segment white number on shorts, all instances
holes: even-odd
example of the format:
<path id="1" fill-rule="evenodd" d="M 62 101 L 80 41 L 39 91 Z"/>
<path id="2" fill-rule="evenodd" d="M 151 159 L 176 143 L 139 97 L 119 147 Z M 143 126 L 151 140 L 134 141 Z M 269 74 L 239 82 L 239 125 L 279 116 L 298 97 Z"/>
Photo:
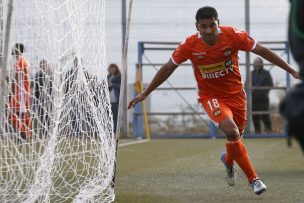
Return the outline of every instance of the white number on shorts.
<path id="1" fill-rule="evenodd" d="M 213 100 L 208 100 L 208 102 L 207 102 L 211 110 L 215 109 L 213 108 L 218 108 L 219 107 L 219 103 L 218 103 L 217 99 L 211 99 Z"/>

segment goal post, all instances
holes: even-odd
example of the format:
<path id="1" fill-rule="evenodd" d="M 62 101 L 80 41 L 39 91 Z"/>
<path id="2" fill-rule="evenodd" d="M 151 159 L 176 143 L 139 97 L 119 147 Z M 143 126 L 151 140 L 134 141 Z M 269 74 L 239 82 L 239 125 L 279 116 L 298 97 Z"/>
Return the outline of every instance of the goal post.
<path id="1" fill-rule="evenodd" d="M 1 34 L 9 31 L 9 40 L 2 35 L 2 39 L 9 49 L 3 55 L 7 63 L 1 71 L 7 71 L 6 77 L 2 78 L 1 95 L 2 105 L 1 110 L 0 163 L 0 202 L 113 202 L 115 197 L 112 181 L 114 175 L 116 140 L 113 131 L 113 122 L 108 90 L 105 42 L 105 0 L 69 0 L 65 1 L 57 0 L 48 1 L 32 0 L 2 0 L 3 16 L 3 28 L 10 27 L 10 30 L 2 30 Z M 13 6 L 9 27 L 8 22 L 9 3 Z M 5 48 L 0 51 L 5 52 Z"/>

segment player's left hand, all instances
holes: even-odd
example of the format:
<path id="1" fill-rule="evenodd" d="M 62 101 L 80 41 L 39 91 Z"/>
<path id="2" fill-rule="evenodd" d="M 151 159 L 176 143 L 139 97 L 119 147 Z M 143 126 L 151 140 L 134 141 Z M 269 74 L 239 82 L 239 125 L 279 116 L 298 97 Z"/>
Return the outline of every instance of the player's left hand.
<path id="1" fill-rule="evenodd" d="M 291 74 L 295 79 L 297 79 L 304 80 L 304 78 L 300 76 L 299 72 L 296 71 Z"/>

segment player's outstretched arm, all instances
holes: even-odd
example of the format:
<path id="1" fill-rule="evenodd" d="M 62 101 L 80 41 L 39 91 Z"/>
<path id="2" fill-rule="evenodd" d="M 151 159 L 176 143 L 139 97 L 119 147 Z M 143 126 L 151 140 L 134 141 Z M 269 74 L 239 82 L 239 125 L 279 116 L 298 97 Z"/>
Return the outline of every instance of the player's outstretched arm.
<path id="1" fill-rule="evenodd" d="M 128 109 L 133 108 L 139 102 L 145 99 L 149 94 L 166 80 L 174 71 L 178 66 L 173 63 L 171 59 L 165 64 L 161 68 L 156 74 L 147 88 L 140 94 L 135 97 L 129 102 Z"/>
<path id="2" fill-rule="evenodd" d="M 280 67 L 292 75 L 294 78 L 303 80 L 304 79 L 300 76 L 299 72 L 296 71 L 287 63 L 279 56 L 275 53 L 269 49 L 258 43 L 257 43 L 256 47 L 252 50 L 252 52 L 262 57 L 275 65 L 279 66 Z"/>

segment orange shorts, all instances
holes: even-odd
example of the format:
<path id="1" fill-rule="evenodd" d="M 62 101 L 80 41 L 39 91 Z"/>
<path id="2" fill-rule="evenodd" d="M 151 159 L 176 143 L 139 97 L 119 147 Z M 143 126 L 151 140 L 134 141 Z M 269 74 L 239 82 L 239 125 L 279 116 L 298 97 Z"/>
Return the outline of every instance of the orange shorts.
<path id="1" fill-rule="evenodd" d="M 221 98 L 211 97 L 205 96 L 204 98 L 200 98 L 199 101 L 200 102 L 207 113 L 210 119 L 218 125 L 220 122 L 226 118 L 231 117 L 237 125 L 240 132 L 242 134 L 246 126 L 246 94 L 244 90 L 242 90 L 239 94 L 233 95 L 229 97 L 225 98 Z"/>

